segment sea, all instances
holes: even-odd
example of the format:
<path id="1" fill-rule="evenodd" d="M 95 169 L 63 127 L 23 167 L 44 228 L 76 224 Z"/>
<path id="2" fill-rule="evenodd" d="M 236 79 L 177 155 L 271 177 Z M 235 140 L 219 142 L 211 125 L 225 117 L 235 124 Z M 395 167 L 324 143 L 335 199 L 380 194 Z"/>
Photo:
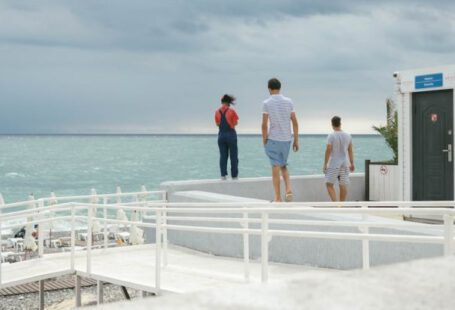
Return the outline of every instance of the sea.
<path id="1" fill-rule="evenodd" d="M 216 179 L 220 177 L 219 166 L 219 154 L 216 135 L 9 135 L 2 135 L 0 139 L 0 192 L 7 203 L 27 200 L 30 193 L 36 198 L 47 197 L 54 191 L 57 196 L 89 194 L 93 187 L 99 193 L 107 193 L 114 192 L 119 185 L 123 192 L 139 191 L 144 184 L 148 190 L 157 190 L 161 182 L 177 180 L 206 179 Z M 289 167 L 291 175 L 306 175 L 321 174 L 326 143 L 326 135 L 302 135 L 300 139 L 301 151 L 290 154 Z M 250 177 L 269 176 L 271 172 L 269 162 L 264 152 L 261 135 L 238 135 L 239 155 L 239 178 Z M 353 141 L 356 171 L 363 172 L 365 160 L 383 161 L 392 159 L 392 153 L 381 136 L 375 135 L 353 135 Z"/>

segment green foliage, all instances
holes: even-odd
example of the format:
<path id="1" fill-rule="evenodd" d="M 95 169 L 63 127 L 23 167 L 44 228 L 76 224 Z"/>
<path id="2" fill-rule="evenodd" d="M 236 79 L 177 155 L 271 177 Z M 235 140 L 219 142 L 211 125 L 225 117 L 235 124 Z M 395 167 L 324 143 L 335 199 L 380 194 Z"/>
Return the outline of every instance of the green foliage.
<path id="1" fill-rule="evenodd" d="M 387 118 L 387 122 L 386 126 L 373 126 L 374 130 L 383 136 L 388 146 L 390 147 L 394 154 L 393 162 L 396 163 L 398 162 L 398 115 L 395 104 L 391 98 L 386 98 Z"/>

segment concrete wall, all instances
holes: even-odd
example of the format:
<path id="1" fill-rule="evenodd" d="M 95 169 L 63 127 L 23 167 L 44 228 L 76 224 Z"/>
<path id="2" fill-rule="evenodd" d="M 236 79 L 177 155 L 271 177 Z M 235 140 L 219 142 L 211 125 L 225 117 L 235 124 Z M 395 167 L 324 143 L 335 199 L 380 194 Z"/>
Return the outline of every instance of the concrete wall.
<path id="1" fill-rule="evenodd" d="M 287 237 L 273 237 L 269 246 L 270 261 L 340 269 L 347 269 L 360 268 L 362 264 L 362 250 L 360 241 L 319 239 L 310 239 Z M 170 243 L 186 247 L 211 254 L 239 258 L 243 256 L 243 240 L 241 235 L 213 234 L 194 232 L 169 231 L 168 236 Z M 380 265 L 420 258 L 437 256 L 442 255 L 443 246 L 422 244 L 402 243 L 370 242 L 371 265 Z M 268 204 L 268 200 L 263 200 L 198 191 L 181 191 L 179 192 L 171 192 L 168 198 L 170 202 L 237 202 L 241 201 L 260 202 Z M 282 229 L 308 231 L 348 232 L 359 232 L 358 228 L 348 228 L 338 227 L 271 224 L 270 229 Z M 269 218 L 303 219 L 308 220 L 332 220 L 336 221 L 351 220 L 360 220 L 359 216 L 338 214 L 307 216 L 292 214 L 273 216 Z M 178 222 L 169 221 L 170 224 L 179 224 L 200 226 L 240 228 L 240 224 L 232 223 Z M 255 259 L 260 258 L 260 240 L 258 236 L 250 236 L 250 258 Z M 414 233 L 419 230 L 402 231 L 386 229 L 370 229 L 374 233 L 398 233 L 405 234 Z M 155 229 L 146 229 L 146 242 L 155 242 Z M 241 215 L 211 213 L 207 212 L 202 216 L 225 217 L 240 217 Z M 392 219 L 378 218 L 370 219 L 376 221 L 397 221 Z M 252 224 L 250 228 L 259 228 L 259 224 Z M 439 231 L 430 231 L 429 234 L 439 234 Z M 259 215 L 252 215 L 253 218 Z"/>
<path id="2" fill-rule="evenodd" d="M 263 199 L 269 201 L 273 199 L 273 187 L 271 177 L 262 177 L 258 178 L 243 178 L 235 181 L 207 180 L 197 180 L 185 181 L 165 182 L 161 184 L 161 189 L 166 190 L 171 196 L 173 192 L 192 191 L 201 191 L 258 199 Z M 323 175 L 315 175 L 313 176 L 299 176 L 291 177 L 295 201 L 328 201 L 329 199 L 326 191 L 324 179 Z M 365 182 L 363 173 L 356 173 L 351 175 L 351 184 L 349 188 L 348 200 L 354 201 L 365 200 Z M 284 186 L 282 183 L 282 190 L 284 193 Z"/>

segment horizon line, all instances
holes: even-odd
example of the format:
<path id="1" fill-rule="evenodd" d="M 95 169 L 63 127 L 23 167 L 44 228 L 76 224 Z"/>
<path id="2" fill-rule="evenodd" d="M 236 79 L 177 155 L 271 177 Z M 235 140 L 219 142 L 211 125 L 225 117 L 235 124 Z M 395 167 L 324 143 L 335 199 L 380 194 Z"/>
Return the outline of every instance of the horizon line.
<path id="1" fill-rule="evenodd" d="M 168 133 L 0 133 L 0 136 L 215 136 L 219 133 L 173 133 Z M 261 136 L 261 133 L 237 133 L 237 135 L 242 136 Z M 329 133 L 300 133 L 299 136 L 323 135 L 327 135 Z M 377 133 L 354 133 L 350 135 L 354 135 L 377 136 L 381 135 Z"/>

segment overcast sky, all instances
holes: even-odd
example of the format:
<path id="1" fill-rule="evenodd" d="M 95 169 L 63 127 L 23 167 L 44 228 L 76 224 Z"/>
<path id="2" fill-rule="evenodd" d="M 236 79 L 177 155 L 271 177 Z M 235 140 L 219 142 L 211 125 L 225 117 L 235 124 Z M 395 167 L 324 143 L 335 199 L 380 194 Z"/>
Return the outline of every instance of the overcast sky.
<path id="1" fill-rule="evenodd" d="M 341 116 L 347 130 L 358 133 L 370 133 L 372 124 L 384 123 L 385 98 L 393 95 L 393 71 L 414 68 L 455 63 L 455 1 L 352 1 L 233 0 L 225 1 L 203 0 L 136 0 L 44 1 L 0 0 L 0 133 L 203 133 L 216 132 L 213 122 L 213 114 L 223 93 L 233 93 L 237 98 L 237 108 L 240 118 L 239 133 L 259 133 L 262 103 L 267 96 L 267 79 L 277 77 L 283 82 L 283 93 L 294 100 L 303 133 L 326 133 L 329 129 L 329 119 L 335 114 Z"/>

